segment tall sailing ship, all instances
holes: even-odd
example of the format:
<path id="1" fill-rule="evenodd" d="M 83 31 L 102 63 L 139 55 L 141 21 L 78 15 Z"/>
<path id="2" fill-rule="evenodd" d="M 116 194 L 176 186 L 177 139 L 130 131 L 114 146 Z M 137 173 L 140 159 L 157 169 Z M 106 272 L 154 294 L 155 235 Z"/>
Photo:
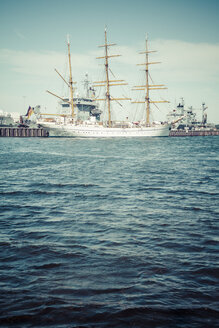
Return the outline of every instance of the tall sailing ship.
<path id="1" fill-rule="evenodd" d="M 104 47 L 104 56 L 96 58 L 100 59 L 104 59 L 105 73 L 105 80 L 101 81 L 95 82 L 95 87 L 105 87 L 105 98 L 95 98 L 94 101 L 105 101 L 107 105 L 107 119 L 101 122 L 96 119 L 95 115 L 91 115 L 88 120 L 82 121 L 78 118 L 76 111 L 76 107 L 72 77 L 72 73 L 70 49 L 70 44 L 68 39 L 69 78 L 69 82 L 65 81 L 68 86 L 70 91 L 70 95 L 69 99 L 62 98 L 50 92 L 52 94 L 68 104 L 71 109 L 71 115 L 60 115 L 65 118 L 60 122 L 45 122 L 43 121 L 39 122 L 42 126 L 48 129 L 50 136 L 81 137 L 96 137 L 100 138 L 123 137 L 143 137 L 164 136 L 168 136 L 169 134 L 170 125 L 162 123 L 150 123 L 150 104 L 160 103 L 169 102 L 167 101 L 152 101 L 150 98 L 150 90 L 164 89 L 162 85 L 158 85 L 150 84 L 149 79 L 149 66 L 152 64 L 156 64 L 158 62 L 149 62 L 149 54 L 153 52 L 148 50 L 148 41 L 146 37 L 146 46 L 145 51 L 140 52 L 145 55 L 145 63 L 139 64 L 144 66 L 146 80 L 144 85 L 136 86 L 134 90 L 144 90 L 145 98 L 141 101 L 137 101 L 145 104 L 145 112 L 142 116 L 147 118 L 143 119 L 138 122 L 124 122 L 112 120 L 112 111 L 111 104 L 114 100 L 117 102 L 123 100 L 127 101 L 132 99 L 127 97 L 120 98 L 116 98 L 111 95 L 111 86 L 125 85 L 124 80 L 111 80 L 109 74 L 110 70 L 109 65 L 109 58 L 119 56 L 121 55 L 109 55 L 109 47 L 116 45 L 113 43 L 108 43 L 106 28 L 105 30 L 105 43 L 99 47 Z"/>

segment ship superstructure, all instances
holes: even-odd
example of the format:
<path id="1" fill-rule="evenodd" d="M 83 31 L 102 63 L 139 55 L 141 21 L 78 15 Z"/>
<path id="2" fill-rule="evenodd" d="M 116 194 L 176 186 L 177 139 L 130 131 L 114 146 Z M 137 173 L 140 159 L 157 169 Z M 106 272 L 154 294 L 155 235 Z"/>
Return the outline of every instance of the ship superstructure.
<path id="1" fill-rule="evenodd" d="M 95 99 L 95 89 L 91 86 L 91 82 L 89 80 L 88 75 L 86 72 L 85 79 L 83 82 L 85 91 L 83 95 L 81 96 L 77 95 L 76 97 L 73 97 L 73 101 L 75 105 L 75 112 L 77 119 L 77 121 L 84 121 L 88 120 L 92 117 L 96 117 L 94 118 L 98 121 L 100 121 L 100 116 L 102 112 L 99 108 L 98 105 L 97 101 Z M 71 113 L 71 110 L 70 101 L 69 97 L 63 97 L 63 100 L 60 100 L 59 103 L 60 109 L 60 113 L 70 117 Z"/>

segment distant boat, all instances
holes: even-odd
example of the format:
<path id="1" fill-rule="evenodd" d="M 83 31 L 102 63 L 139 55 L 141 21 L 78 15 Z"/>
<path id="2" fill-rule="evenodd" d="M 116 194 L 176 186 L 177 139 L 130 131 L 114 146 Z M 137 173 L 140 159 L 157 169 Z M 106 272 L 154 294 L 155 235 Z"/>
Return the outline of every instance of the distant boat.
<path id="1" fill-rule="evenodd" d="M 49 92 L 68 104 L 71 109 L 71 115 L 60 114 L 64 119 L 59 122 L 55 120 L 48 122 L 38 122 L 49 131 L 50 136 L 83 137 L 107 138 L 116 137 L 142 137 L 165 136 L 169 135 L 170 124 L 160 122 L 152 123 L 150 121 L 150 103 L 166 103 L 169 101 L 152 101 L 149 94 L 151 90 L 164 89 L 162 85 L 158 85 L 150 84 L 149 79 L 149 66 L 152 64 L 156 64 L 158 62 L 149 62 L 148 58 L 150 53 L 154 51 L 148 51 L 148 41 L 146 37 L 146 49 L 141 53 L 145 55 L 145 64 L 139 64 L 144 66 L 146 80 L 144 85 L 136 86 L 134 90 L 140 90 L 144 91 L 144 98 L 140 103 L 145 103 L 145 109 L 142 118 L 145 114 L 147 119 L 143 119 L 138 122 L 120 121 L 113 121 L 111 117 L 111 104 L 113 101 L 130 100 L 132 99 L 126 97 L 114 98 L 111 94 L 111 86 L 124 85 L 123 80 L 110 79 L 109 74 L 110 70 L 109 65 L 109 58 L 118 56 L 120 55 L 109 55 L 108 48 L 114 45 L 107 42 L 107 32 L 105 28 L 105 43 L 102 47 L 105 49 L 105 53 L 103 57 L 98 57 L 98 59 L 104 59 L 105 71 L 105 80 L 103 81 L 95 82 L 95 87 L 105 87 L 105 97 L 102 99 L 94 98 L 93 101 L 106 101 L 107 105 L 107 120 L 101 122 L 97 120 L 97 115 L 93 115 L 91 111 L 88 119 L 82 121 L 79 116 L 77 111 L 78 99 L 73 95 L 74 91 L 73 87 L 72 74 L 70 50 L 70 44 L 68 40 L 69 75 L 69 83 L 65 81 L 69 88 L 70 92 L 70 98 L 64 99 L 50 92 Z"/>
<path id="2" fill-rule="evenodd" d="M 197 109 L 195 109 L 191 106 L 187 108 L 185 108 L 184 99 L 182 98 L 178 105 L 172 110 L 167 114 L 168 120 L 172 122 L 172 126 L 171 130 L 182 129 L 189 129 L 210 128 L 214 127 L 214 124 L 207 123 L 207 115 L 206 111 L 208 107 L 203 102 L 201 108 Z M 197 111 L 201 111 L 201 120 L 197 118 Z"/>
<path id="3" fill-rule="evenodd" d="M 10 113 L 2 112 L 4 111 L 0 110 L 0 126 L 4 127 L 5 126 L 14 126 L 15 124 L 15 122 Z"/>
<path id="4" fill-rule="evenodd" d="M 184 99 L 182 98 L 178 105 L 167 115 L 168 119 L 172 122 L 170 136 L 202 136 L 215 135 L 219 135 L 219 131 L 215 125 L 211 123 L 207 123 L 207 112 L 206 114 L 207 106 L 203 103 L 201 109 L 195 109 L 191 106 L 186 109 L 184 103 Z M 201 120 L 197 118 L 196 111 L 201 110 Z"/>

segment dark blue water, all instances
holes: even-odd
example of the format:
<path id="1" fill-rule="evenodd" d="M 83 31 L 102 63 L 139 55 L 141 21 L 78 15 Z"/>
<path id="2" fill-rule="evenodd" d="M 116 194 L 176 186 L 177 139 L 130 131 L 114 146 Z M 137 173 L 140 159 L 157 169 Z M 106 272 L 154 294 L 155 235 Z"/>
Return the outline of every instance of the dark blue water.
<path id="1" fill-rule="evenodd" d="M 7 327 L 145 327 L 166 327 L 177 328 L 218 327 L 219 309 L 218 279 L 219 275 L 218 247 L 219 191 L 219 137 L 118 139 L 101 140 L 87 139 L 32 138 L 28 139 L 0 138 L 1 167 L 0 197 L 1 203 L 0 226 L 0 327 Z"/>

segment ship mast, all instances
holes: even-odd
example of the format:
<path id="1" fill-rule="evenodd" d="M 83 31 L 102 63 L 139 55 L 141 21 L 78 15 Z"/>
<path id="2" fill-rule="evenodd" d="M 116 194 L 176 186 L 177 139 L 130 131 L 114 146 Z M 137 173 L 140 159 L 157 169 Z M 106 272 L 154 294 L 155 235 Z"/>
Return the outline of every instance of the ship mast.
<path id="1" fill-rule="evenodd" d="M 106 87 L 106 99 L 94 99 L 98 101 L 104 100 L 103 101 L 107 100 L 108 116 L 108 126 L 110 127 L 112 126 L 111 113 L 111 101 L 126 100 L 131 100 L 131 98 L 115 98 L 111 96 L 110 91 L 110 87 L 112 86 L 123 85 L 127 85 L 127 83 L 119 83 L 117 82 L 122 82 L 125 80 L 110 80 L 109 75 L 109 63 L 108 59 L 112 57 L 117 57 L 122 55 L 109 55 L 108 52 L 109 54 L 108 48 L 111 46 L 117 45 L 114 43 L 110 43 L 112 44 L 107 43 L 107 30 L 105 27 L 105 44 L 98 47 L 104 47 L 105 49 L 105 56 L 99 57 L 96 58 L 99 59 L 105 59 L 105 70 L 106 80 L 104 81 L 98 81 L 93 83 L 99 83 L 101 84 L 96 84 L 95 87 L 101 87 L 105 85 Z"/>
<path id="2" fill-rule="evenodd" d="M 158 52 L 156 51 L 149 51 L 148 48 L 148 39 L 146 34 L 145 51 L 140 52 L 140 54 L 145 54 L 145 63 L 139 64 L 136 65 L 141 65 L 145 66 L 145 67 L 146 85 L 134 86 L 133 90 L 141 90 L 145 91 L 145 101 L 136 101 L 131 103 L 146 103 L 146 126 L 149 126 L 150 124 L 150 103 L 154 103 L 152 104 L 159 103 L 169 103 L 169 101 L 164 101 L 166 100 L 160 101 L 151 101 L 150 99 L 150 95 L 149 91 L 151 90 L 166 89 L 168 88 L 162 86 L 164 86 L 162 83 L 161 85 L 149 84 L 149 65 L 154 64 L 158 64 L 161 62 L 149 62 L 149 54 L 151 53 Z"/>
<path id="3" fill-rule="evenodd" d="M 146 49 L 145 53 L 146 59 L 146 66 L 145 70 L 146 74 L 146 98 L 145 96 L 146 104 L 146 125 L 149 125 L 150 121 L 149 122 L 150 109 L 149 92 L 149 78 L 148 61 L 148 44 L 147 35 L 146 37 Z"/>
<path id="4" fill-rule="evenodd" d="M 70 46 L 69 37 L 67 42 L 68 44 L 68 51 L 69 67 L 69 74 L 70 72 L 69 78 L 70 94 L 70 99 L 71 113 L 73 119 L 75 115 L 74 105 L 73 96 L 73 85 L 72 76 L 71 59 L 70 50 Z"/>
<path id="5" fill-rule="evenodd" d="M 59 75 L 69 88 L 70 90 L 70 99 L 68 100 L 64 99 L 64 98 L 57 95 L 52 92 L 47 90 L 48 93 L 69 104 L 71 109 L 71 115 L 73 119 L 75 115 L 75 107 L 73 99 L 73 84 L 75 83 L 77 83 L 72 81 L 72 73 L 71 64 L 70 47 L 70 42 L 68 37 L 67 43 L 68 47 L 68 51 L 69 67 L 69 82 L 67 82 L 63 76 L 59 73 L 57 69 L 55 69 L 56 73 Z M 64 115 L 53 114 L 57 116 L 62 116 Z"/>
<path id="6" fill-rule="evenodd" d="M 105 51 L 105 63 L 106 81 L 106 95 L 108 110 L 108 123 L 110 128 L 111 126 L 111 116 L 110 99 L 110 94 L 109 77 L 109 72 L 108 55 L 108 47 L 111 46 L 107 44 L 107 32 L 105 27 L 105 45 L 104 43 Z"/>

